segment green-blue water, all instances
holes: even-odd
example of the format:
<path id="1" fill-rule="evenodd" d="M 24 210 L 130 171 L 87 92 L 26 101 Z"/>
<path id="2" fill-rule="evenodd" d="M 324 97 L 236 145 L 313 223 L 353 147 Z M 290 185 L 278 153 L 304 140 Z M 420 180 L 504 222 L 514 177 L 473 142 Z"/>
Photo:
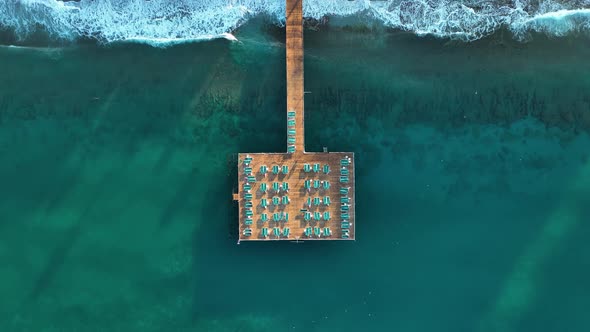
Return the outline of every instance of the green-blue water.
<path id="1" fill-rule="evenodd" d="M 589 331 L 590 283 L 590 136 L 590 44 L 583 36 L 548 40 L 539 36 L 527 45 L 503 40 L 501 34 L 468 45 L 395 33 L 361 33 L 334 29 L 306 33 L 305 48 L 307 150 L 355 151 L 357 162 L 357 241 L 353 243 L 236 243 L 237 207 L 230 201 L 235 182 L 232 153 L 285 150 L 285 81 L 283 34 L 253 23 L 237 31 L 238 43 L 218 41 L 159 49 L 135 45 L 96 46 L 83 44 L 62 49 L 0 49 L 0 331 L 580 331 Z"/>

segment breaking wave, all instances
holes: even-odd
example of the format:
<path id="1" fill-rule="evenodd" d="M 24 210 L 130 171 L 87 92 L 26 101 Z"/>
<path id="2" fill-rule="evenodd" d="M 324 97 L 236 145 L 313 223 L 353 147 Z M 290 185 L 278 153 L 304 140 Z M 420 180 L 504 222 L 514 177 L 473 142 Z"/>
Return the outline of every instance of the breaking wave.
<path id="1" fill-rule="evenodd" d="M 88 0 L 70 1 L 48 0 L 1 0 L 0 5 L 0 27 L 12 31 L 17 38 L 24 40 L 33 33 L 42 30 L 55 40 L 73 41 L 80 38 L 91 38 L 105 43 L 126 41 L 147 43 L 156 46 L 160 46 L 218 38 L 234 39 L 231 33 L 250 18 L 259 15 L 267 15 L 279 25 L 284 23 L 285 4 L 283 0 Z M 318 0 L 305 0 L 304 5 L 304 15 L 308 18 L 320 19 L 325 16 L 357 16 L 371 22 L 379 22 L 385 26 L 413 32 L 419 35 L 429 35 L 466 41 L 473 41 L 491 34 L 501 28 L 507 28 L 520 40 L 527 39 L 531 32 L 540 32 L 552 36 L 562 36 L 577 32 L 590 33 L 590 0 L 549 1 L 537 0 Z"/>

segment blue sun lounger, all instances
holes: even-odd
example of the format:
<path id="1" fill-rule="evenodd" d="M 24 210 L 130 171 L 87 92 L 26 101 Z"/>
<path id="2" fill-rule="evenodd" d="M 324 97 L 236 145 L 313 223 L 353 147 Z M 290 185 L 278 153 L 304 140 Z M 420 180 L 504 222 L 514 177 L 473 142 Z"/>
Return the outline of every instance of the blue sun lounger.
<path id="1" fill-rule="evenodd" d="M 287 152 L 290 153 L 294 153 L 295 151 L 295 146 L 293 145 L 289 145 L 287 149 Z"/>
<path id="2" fill-rule="evenodd" d="M 311 197 L 308 197 L 306 201 L 306 205 L 309 207 L 311 207 Z"/>
<path id="3" fill-rule="evenodd" d="M 276 196 L 272 198 L 272 202 L 274 206 L 275 204 L 275 206 L 280 204 L 280 200 L 278 196 Z"/>
<path id="4" fill-rule="evenodd" d="M 349 233 L 347 232 L 343 232 L 342 234 L 342 238 L 344 239 L 348 239 L 349 237 Z"/>
<path id="5" fill-rule="evenodd" d="M 252 232 L 253 231 L 249 228 L 246 228 L 245 230 L 244 228 L 243 235 L 250 237 L 248 236 L 251 236 Z"/>
<path id="6" fill-rule="evenodd" d="M 266 213 L 262 213 L 261 216 L 261 220 L 262 222 L 266 222 L 268 219 L 268 215 Z"/>
<path id="7" fill-rule="evenodd" d="M 347 205 L 341 205 L 341 211 L 349 211 L 349 206 Z"/>
<path id="8" fill-rule="evenodd" d="M 283 227 L 283 235 L 284 237 L 288 237 L 290 233 L 290 229 L 289 227 L 285 227 L 284 229 Z"/>
<path id="9" fill-rule="evenodd" d="M 296 135 L 296 130 L 294 129 L 288 129 L 288 135 Z"/>
<path id="10" fill-rule="evenodd" d="M 348 197 L 341 197 L 340 202 L 343 203 L 350 203 L 350 198 Z"/>
<path id="11" fill-rule="evenodd" d="M 341 159 L 340 164 L 342 166 L 348 166 L 349 164 L 349 163 L 348 159 Z"/>
<path id="12" fill-rule="evenodd" d="M 279 228 L 278 227 L 274 227 L 276 228 L 273 228 L 273 233 L 276 237 L 280 237 L 281 233 Z"/>
<path id="13" fill-rule="evenodd" d="M 331 212 L 328 211 L 324 212 L 323 217 L 324 220 L 326 221 L 330 220 L 330 213 Z"/>
<path id="14" fill-rule="evenodd" d="M 348 190 L 349 192 L 348 188 L 341 188 L 340 190 L 340 194 L 343 195 L 348 195 Z"/>
<path id="15" fill-rule="evenodd" d="M 245 214 L 247 214 L 245 215 L 249 217 L 253 216 L 253 211 L 249 209 L 247 210 L 246 210 Z"/>
<path id="16" fill-rule="evenodd" d="M 283 196 L 282 199 L 282 204 L 285 205 L 289 204 L 289 200 L 288 196 Z"/>
<path id="17" fill-rule="evenodd" d="M 288 182 L 283 182 L 282 185 L 282 190 L 286 192 L 290 191 L 289 190 L 289 186 Z"/>
<path id="18" fill-rule="evenodd" d="M 251 185 L 249 183 L 245 183 L 247 184 L 244 184 L 244 190 L 247 191 L 251 190 Z"/>
<path id="19" fill-rule="evenodd" d="M 332 233 L 329 227 L 324 227 L 323 232 L 323 236 L 328 237 L 329 235 L 330 237 Z"/>
<path id="20" fill-rule="evenodd" d="M 245 203 L 245 207 L 248 208 L 252 208 L 252 201 L 248 201 Z"/>
<path id="21" fill-rule="evenodd" d="M 348 181 L 349 181 L 347 176 L 340 176 L 340 182 L 343 183 L 348 183 Z"/>
<path id="22" fill-rule="evenodd" d="M 321 219 L 321 215 L 320 212 L 314 212 L 314 218 L 317 222 L 318 221 Z"/>
<path id="23" fill-rule="evenodd" d="M 267 201 L 267 199 L 266 198 L 262 198 L 260 203 L 261 207 L 266 208 L 268 204 Z"/>
<path id="24" fill-rule="evenodd" d="M 321 202 L 320 198 L 318 197 L 314 197 L 313 201 L 314 205 L 319 206 Z"/>
<path id="25" fill-rule="evenodd" d="M 349 214 L 347 213 L 341 213 L 341 218 L 347 220 L 349 219 Z"/>
<path id="26" fill-rule="evenodd" d="M 323 204 L 327 206 L 329 206 L 331 202 L 330 198 L 329 196 L 325 196 L 323 200 Z"/>
<path id="27" fill-rule="evenodd" d="M 273 182 L 272 186 L 273 190 L 274 191 L 278 193 L 280 189 L 280 186 L 278 182 Z"/>
<path id="28" fill-rule="evenodd" d="M 289 170 L 288 166 L 287 165 L 283 165 L 282 168 L 282 173 L 284 174 L 288 174 Z"/>
<path id="29" fill-rule="evenodd" d="M 311 181 L 309 180 L 305 180 L 304 183 L 304 187 L 305 189 L 309 189 L 311 185 Z"/>
<path id="30" fill-rule="evenodd" d="M 277 165 L 273 165 L 272 168 L 272 173 L 274 174 L 278 174 L 279 172 L 279 166 Z"/>
<path id="31" fill-rule="evenodd" d="M 261 183 L 260 187 L 260 191 L 264 193 L 265 192 L 267 191 L 267 183 Z"/>
<path id="32" fill-rule="evenodd" d="M 252 172 L 252 168 L 250 167 L 245 167 L 244 169 L 244 173 L 248 175 L 250 175 Z"/>
<path id="33" fill-rule="evenodd" d="M 327 190 L 330 188 L 330 182 L 326 180 L 326 181 L 323 182 L 323 187 L 326 191 Z"/>
<path id="34" fill-rule="evenodd" d="M 261 232 L 262 236 L 266 238 L 268 235 L 268 228 L 265 227 L 261 229 Z"/>
<path id="35" fill-rule="evenodd" d="M 344 222 L 341 222 L 341 226 L 343 229 L 347 229 L 350 228 L 350 223 L 346 221 L 342 221 Z"/>
<path id="36" fill-rule="evenodd" d="M 345 176 L 349 175 L 349 171 L 346 169 L 341 169 L 341 175 Z"/>
<path id="37" fill-rule="evenodd" d="M 288 120 L 288 126 L 293 127 L 296 125 L 295 120 Z"/>
<path id="38" fill-rule="evenodd" d="M 296 114 L 295 111 L 288 111 L 288 117 L 295 117 Z"/>
<path id="39" fill-rule="evenodd" d="M 318 189 L 320 186 L 320 180 L 317 180 L 317 179 L 313 181 L 313 185 L 314 189 Z"/>
<path id="40" fill-rule="evenodd" d="M 309 221 L 311 218 L 311 213 L 309 212 L 305 212 L 304 215 L 304 219 L 305 221 Z"/>
<path id="41" fill-rule="evenodd" d="M 319 163 L 315 163 L 313 166 L 313 172 L 317 173 L 317 171 L 318 173 L 320 169 L 320 165 Z"/>
<path id="42" fill-rule="evenodd" d="M 304 164 L 303 168 L 306 173 L 310 172 L 311 168 L 312 167 L 308 164 Z"/>
<path id="43" fill-rule="evenodd" d="M 320 227 L 316 227 L 318 226 L 314 227 L 314 234 L 319 237 L 321 234 Z"/>
<path id="44" fill-rule="evenodd" d="M 251 193 L 246 193 L 244 196 L 245 199 L 247 200 L 251 200 L 253 196 Z"/>
<path id="45" fill-rule="evenodd" d="M 266 165 L 262 165 L 261 167 L 260 165 L 260 173 L 263 175 L 267 173 L 267 167 Z"/>
<path id="46" fill-rule="evenodd" d="M 297 142 L 296 141 L 295 137 L 288 137 L 288 144 L 293 145 Z"/>
<path id="47" fill-rule="evenodd" d="M 248 179 L 248 182 L 252 183 L 256 182 L 256 180 L 255 176 L 248 176 L 247 181 Z"/>
<path id="48" fill-rule="evenodd" d="M 323 172 L 326 174 L 329 174 L 330 172 L 330 168 L 328 164 L 324 164 L 323 168 Z"/>
<path id="49" fill-rule="evenodd" d="M 310 237 L 312 233 L 312 231 L 311 227 L 306 227 L 304 233 L 306 237 Z"/>
<path id="50" fill-rule="evenodd" d="M 247 218 L 245 221 L 245 225 L 252 225 L 253 221 L 252 218 L 248 217 Z"/>

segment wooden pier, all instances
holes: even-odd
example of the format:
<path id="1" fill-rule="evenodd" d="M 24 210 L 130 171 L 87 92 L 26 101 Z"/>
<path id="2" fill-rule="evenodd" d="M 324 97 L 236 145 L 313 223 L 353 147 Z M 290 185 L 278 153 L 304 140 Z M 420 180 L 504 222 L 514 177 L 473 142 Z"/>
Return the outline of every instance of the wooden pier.
<path id="1" fill-rule="evenodd" d="M 272 240 L 355 240 L 355 183 L 354 154 L 350 152 L 306 152 L 304 132 L 304 84 L 302 0 L 286 0 L 287 132 L 287 153 L 239 153 L 238 158 L 238 192 L 233 195 L 239 206 L 239 241 Z"/>

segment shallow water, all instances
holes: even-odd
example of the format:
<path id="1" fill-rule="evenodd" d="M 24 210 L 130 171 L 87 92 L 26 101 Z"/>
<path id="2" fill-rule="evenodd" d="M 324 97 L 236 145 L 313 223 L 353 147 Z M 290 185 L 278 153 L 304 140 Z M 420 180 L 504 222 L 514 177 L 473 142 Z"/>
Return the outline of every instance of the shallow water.
<path id="1" fill-rule="evenodd" d="M 4 331 L 354 331 L 584 331 L 590 329 L 586 308 L 590 306 L 590 247 L 586 240 L 590 234 L 590 136 L 590 70 L 587 64 L 590 48 L 583 36 L 548 40 L 540 37 L 527 44 L 513 43 L 497 35 L 474 43 L 460 44 L 397 33 L 362 34 L 334 29 L 306 33 L 307 150 L 355 151 L 357 162 L 357 241 L 353 243 L 236 243 L 237 206 L 230 201 L 235 181 L 233 153 L 285 150 L 285 65 L 281 33 L 252 23 L 236 33 L 241 42 L 215 41 L 160 50 L 136 45 L 81 45 L 60 49 L 0 48 L 0 184 L 0 328 Z"/>

